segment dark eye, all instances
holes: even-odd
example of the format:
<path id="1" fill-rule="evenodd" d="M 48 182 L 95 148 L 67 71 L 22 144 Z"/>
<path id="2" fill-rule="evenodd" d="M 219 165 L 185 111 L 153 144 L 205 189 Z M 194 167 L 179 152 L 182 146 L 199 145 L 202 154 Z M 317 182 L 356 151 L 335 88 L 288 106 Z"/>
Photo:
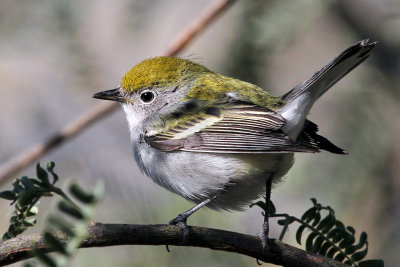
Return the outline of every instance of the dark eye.
<path id="1" fill-rule="evenodd" d="M 155 96 L 153 92 L 149 91 L 144 91 L 146 92 L 141 93 L 140 98 L 144 103 L 149 103 L 154 100 Z"/>

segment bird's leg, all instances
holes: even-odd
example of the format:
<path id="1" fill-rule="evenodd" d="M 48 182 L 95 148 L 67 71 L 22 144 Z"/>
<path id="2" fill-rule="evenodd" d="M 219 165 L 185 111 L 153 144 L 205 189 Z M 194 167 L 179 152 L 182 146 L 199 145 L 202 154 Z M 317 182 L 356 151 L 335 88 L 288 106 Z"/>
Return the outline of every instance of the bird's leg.
<path id="1" fill-rule="evenodd" d="M 167 223 L 171 225 L 176 225 L 180 227 L 182 229 L 183 233 L 183 242 L 184 244 L 189 234 L 189 230 L 187 226 L 187 218 L 195 212 L 216 198 L 216 195 L 215 197 L 209 198 L 196 205 L 192 208 L 180 214 L 175 218 Z M 168 247 L 167 245 L 167 249 L 168 251 Z"/>
<path id="2" fill-rule="evenodd" d="M 269 215 L 270 205 L 271 191 L 273 176 L 273 174 L 271 174 L 266 181 L 266 190 L 265 205 L 266 203 L 264 214 L 264 222 L 262 226 L 262 231 L 261 236 L 262 246 L 265 250 L 267 242 L 269 233 Z"/>

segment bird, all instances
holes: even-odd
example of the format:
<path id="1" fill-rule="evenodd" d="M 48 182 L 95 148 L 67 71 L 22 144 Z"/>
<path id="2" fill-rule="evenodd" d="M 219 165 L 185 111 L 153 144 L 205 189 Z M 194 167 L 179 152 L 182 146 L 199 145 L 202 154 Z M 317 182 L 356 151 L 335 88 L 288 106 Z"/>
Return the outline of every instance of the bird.
<path id="1" fill-rule="evenodd" d="M 313 105 L 323 94 L 348 73 L 368 58 L 376 43 L 367 39 L 350 46 L 327 64 L 304 81 L 282 96 L 273 96 L 257 85 L 219 74 L 197 63 L 187 59 L 161 56 L 147 59 L 133 66 L 123 77 L 120 84 L 117 88 L 93 94 L 94 98 L 119 102 L 126 115 L 130 133 L 133 156 L 141 171 L 159 185 L 191 202 L 196 203 L 194 207 L 180 214 L 168 223 L 180 225 L 187 237 L 187 218 L 203 206 L 216 210 L 242 210 L 253 201 L 265 194 L 267 207 L 269 203 L 272 185 L 278 183 L 294 164 L 294 152 L 313 153 L 323 150 L 337 154 L 348 154 L 345 150 L 340 148 L 318 133 L 318 126 L 306 118 Z M 268 213 L 266 211 L 261 235 L 264 246 L 269 230 Z"/>

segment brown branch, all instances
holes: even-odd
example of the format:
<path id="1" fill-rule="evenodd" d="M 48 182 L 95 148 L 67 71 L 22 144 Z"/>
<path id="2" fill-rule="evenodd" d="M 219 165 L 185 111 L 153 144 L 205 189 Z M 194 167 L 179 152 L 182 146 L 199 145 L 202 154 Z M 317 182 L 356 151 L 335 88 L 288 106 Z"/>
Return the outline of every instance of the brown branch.
<path id="1" fill-rule="evenodd" d="M 89 228 L 87 236 L 81 247 L 98 247 L 122 245 L 167 245 L 201 247 L 206 248 L 237 253 L 249 256 L 262 261 L 288 267 L 299 267 L 303 266 L 314 267 L 328 266 L 343 267 L 348 265 L 317 255 L 299 249 L 274 239 L 269 239 L 267 249 L 263 251 L 260 239 L 257 237 L 228 231 L 199 227 L 189 227 L 189 234 L 185 244 L 182 244 L 182 233 L 179 227 L 170 225 L 142 225 L 120 224 L 101 224 L 99 223 Z M 29 252 L 36 246 L 44 249 L 48 252 L 53 251 L 46 246 L 41 235 L 35 234 L 15 238 L 0 242 L 0 266 L 17 262 L 32 257 Z M 67 241 L 65 235 L 57 235 L 63 242 Z"/>
<path id="2" fill-rule="evenodd" d="M 182 50 L 198 35 L 212 22 L 235 1 L 225 0 L 217 1 L 210 5 L 210 6 L 205 12 L 187 26 L 186 28 L 175 41 L 170 46 L 163 55 L 171 56 L 175 55 Z"/>
<path id="3" fill-rule="evenodd" d="M 97 121 L 103 118 L 117 108 L 119 104 L 113 103 L 104 103 L 95 107 L 79 117 L 65 127 L 58 131 L 43 142 L 37 144 L 20 153 L 0 166 L 0 186 L 1 186 L 8 182 L 11 177 L 21 170 L 37 160 L 46 153 L 64 143 L 82 132 Z M 213 21 L 235 1 L 233 0 L 214 0 L 208 9 L 191 23 L 183 31 L 162 55 L 173 56 L 181 51 Z"/>
<path id="4" fill-rule="evenodd" d="M 6 184 L 11 176 L 15 175 L 19 171 L 35 161 L 46 153 L 80 133 L 94 123 L 114 111 L 119 106 L 113 102 L 105 102 L 90 110 L 73 121 L 57 132 L 55 133 L 42 143 L 39 143 L 31 147 L 12 158 L 1 166 L 0 171 L 0 186 Z"/>

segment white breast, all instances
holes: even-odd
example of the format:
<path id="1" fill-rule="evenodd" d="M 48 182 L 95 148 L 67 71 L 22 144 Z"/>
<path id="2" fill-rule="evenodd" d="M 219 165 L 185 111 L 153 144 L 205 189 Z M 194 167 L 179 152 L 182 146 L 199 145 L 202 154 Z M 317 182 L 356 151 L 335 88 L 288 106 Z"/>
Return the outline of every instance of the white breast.
<path id="1" fill-rule="evenodd" d="M 265 182 L 271 173 L 275 173 L 274 178 L 276 180 L 286 174 L 293 163 L 293 154 L 218 154 L 179 151 L 173 152 L 162 152 L 151 147 L 137 136 L 132 139 L 132 147 L 135 158 L 141 170 L 155 182 L 167 189 L 193 202 L 198 203 L 205 199 L 218 195 L 218 198 L 211 202 L 208 206 L 215 209 L 237 210 L 248 204 L 265 192 Z"/>

